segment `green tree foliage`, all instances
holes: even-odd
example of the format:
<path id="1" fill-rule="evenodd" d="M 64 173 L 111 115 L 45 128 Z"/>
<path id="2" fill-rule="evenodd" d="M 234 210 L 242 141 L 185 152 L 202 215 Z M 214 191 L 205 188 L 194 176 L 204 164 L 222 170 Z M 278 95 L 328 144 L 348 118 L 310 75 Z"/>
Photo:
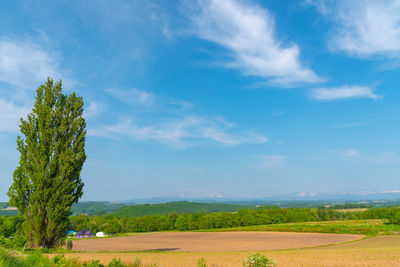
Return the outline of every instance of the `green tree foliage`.
<path id="1" fill-rule="evenodd" d="M 276 266 L 276 265 L 275 261 L 271 260 L 263 255 L 259 253 L 255 253 L 247 257 L 243 263 L 242 267 L 272 267 Z"/>
<path id="2" fill-rule="evenodd" d="M 388 216 L 389 223 L 394 224 L 400 224 L 400 210 L 399 208 L 395 208 L 391 210 Z"/>
<path id="3" fill-rule="evenodd" d="M 80 173 L 86 157 L 84 148 L 85 144 L 86 124 L 82 116 L 83 110 L 83 100 L 74 93 L 67 95 L 62 94 L 62 85 L 61 81 L 54 83 L 52 79 L 48 78 L 47 82 L 38 88 L 36 99 L 33 110 L 28 116 L 27 120 L 21 119 L 21 135 L 17 139 L 17 148 L 20 153 L 19 165 L 13 173 L 13 182 L 8 192 L 10 199 L 10 204 L 18 209 L 24 217 L 24 230 L 31 247 L 55 247 L 61 243 L 67 228 L 71 205 L 79 200 L 82 194 L 83 183 L 80 177 Z"/>
<path id="4" fill-rule="evenodd" d="M 207 267 L 207 263 L 205 259 L 204 258 L 200 258 L 197 262 L 197 267 Z"/>

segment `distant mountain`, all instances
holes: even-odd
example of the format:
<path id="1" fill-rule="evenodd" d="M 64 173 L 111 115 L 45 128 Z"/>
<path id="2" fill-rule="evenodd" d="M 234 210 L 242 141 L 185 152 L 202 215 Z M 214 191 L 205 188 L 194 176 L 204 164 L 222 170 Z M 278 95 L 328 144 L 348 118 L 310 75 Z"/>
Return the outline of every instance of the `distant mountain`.
<path id="1" fill-rule="evenodd" d="M 303 192 L 299 192 L 284 194 L 279 194 L 263 197 L 253 198 L 249 197 L 245 198 L 237 198 L 221 197 L 217 198 L 207 197 L 198 198 L 165 196 L 166 197 L 159 197 L 138 199 L 134 199 L 126 201 L 121 201 L 121 203 L 130 204 L 155 204 L 179 201 L 187 201 L 203 203 L 219 203 L 248 204 L 255 205 L 269 203 L 267 204 L 272 204 L 276 202 L 301 202 L 305 201 L 328 202 L 336 201 L 341 202 L 368 201 L 377 201 L 396 200 L 400 201 L 400 190 L 392 190 L 394 191 L 370 192 L 365 192 L 361 191 L 355 192 L 331 193 Z"/>
<path id="2" fill-rule="evenodd" d="M 354 192 L 334 193 L 324 193 L 304 192 L 300 192 L 288 194 L 278 195 L 266 198 L 266 200 L 272 200 L 279 201 L 283 200 L 290 201 L 361 201 L 366 200 L 370 201 L 377 200 L 400 200 L 400 191 L 394 190 L 393 191 L 373 192 L 358 191 Z"/>
<path id="3" fill-rule="evenodd" d="M 112 215 L 127 216 L 134 217 L 138 216 L 155 215 L 167 214 L 176 213 L 189 213 L 212 212 L 218 212 L 222 211 L 227 212 L 233 212 L 245 208 L 245 206 L 236 204 L 218 203 L 202 203 L 183 201 L 176 202 L 172 202 L 160 204 L 150 204 L 136 205 L 126 206 L 111 212 Z"/>
<path id="4" fill-rule="evenodd" d="M 328 204 L 345 203 L 367 203 L 374 206 L 396 205 L 400 205 L 400 190 L 390 190 L 392 191 L 372 192 L 365 192 L 361 191 L 357 192 L 331 193 L 298 192 L 287 194 L 279 194 L 268 196 L 261 198 L 234 198 L 220 197 L 216 198 L 210 197 L 205 197 L 189 198 L 168 196 L 162 197 L 147 198 L 116 202 L 102 201 L 83 201 L 73 205 L 71 211 L 73 216 L 83 214 L 92 215 L 113 214 L 127 216 L 136 216 L 160 214 L 191 212 L 236 211 L 244 207 L 250 207 L 266 205 L 271 205 L 283 207 L 315 207 Z M 19 211 L 10 209 L 9 205 L 5 202 L 0 202 L 0 216 L 9 216 L 16 215 Z"/>

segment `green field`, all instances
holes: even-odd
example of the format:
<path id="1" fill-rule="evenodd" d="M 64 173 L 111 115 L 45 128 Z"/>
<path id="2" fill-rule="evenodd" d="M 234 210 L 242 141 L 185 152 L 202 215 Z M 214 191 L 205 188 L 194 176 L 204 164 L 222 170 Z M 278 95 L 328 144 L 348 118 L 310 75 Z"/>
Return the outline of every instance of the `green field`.
<path id="1" fill-rule="evenodd" d="M 388 224 L 386 220 L 342 220 L 338 221 L 309 222 L 263 225 L 217 229 L 203 230 L 207 231 L 217 232 L 222 231 L 267 231 L 290 232 L 305 232 L 326 233 L 349 234 L 362 234 L 370 236 L 381 235 L 396 235 L 400 234 L 400 225 Z"/>

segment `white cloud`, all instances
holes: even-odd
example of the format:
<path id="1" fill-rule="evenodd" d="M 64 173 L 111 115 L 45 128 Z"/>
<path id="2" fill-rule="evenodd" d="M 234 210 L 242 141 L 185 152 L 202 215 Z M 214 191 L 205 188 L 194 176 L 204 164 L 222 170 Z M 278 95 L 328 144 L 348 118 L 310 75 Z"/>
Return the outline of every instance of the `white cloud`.
<path id="1" fill-rule="evenodd" d="M 177 107 L 184 110 L 188 110 L 192 108 L 193 106 L 193 104 L 191 102 L 177 99 L 170 99 L 166 101 L 168 104 L 169 105 Z"/>
<path id="2" fill-rule="evenodd" d="M 314 6 L 319 12 L 325 15 L 327 15 L 329 12 L 329 10 L 327 6 L 328 5 L 328 1 L 314 0 L 305 0 L 304 3 L 308 5 Z"/>
<path id="3" fill-rule="evenodd" d="M 74 82 L 62 75 L 60 69 L 60 59 L 54 53 L 50 53 L 38 45 L 30 41 L 22 40 L 14 40 L 1 38 L 0 41 L 0 81 L 16 86 L 23 89 L 36 89 L 35 87 L 44 82 L 48 76 L 52 77 L 56 80 L 63 79 L 63 85 L 71 86 Z"/>
<path id="4" fill-rule="evenodd" d="M 100 113 L 100 112 L 103 107 L 104 106 L 100 103 L 91 101 L 89 102 L 88 103 L 86 108 L 85 106 L 84 113 L 85 117 L 91 117 L 95 116 Z"/>
<path id="5" fill-rule="evenodd" d="M 392 163 L 399 162 L 399 158 L 398 154 L 397 154 L 393 152 L 385 152 L 380 155 L 375 156 L 370 159 L 372 162 L 377 163 Z"/>
<path id="6" fill-rule="evenodd" d="M 139 105 L 145 106 L 149 106 L 155 103 L 156 99 L 154 95 L 148 92 L 134 88 L 130 89 L 109 89 L 105 91 L 122 102 L 124 102 L 134 106 Z"/>
<path id="7" fill-rule="evenodd" d="M 209 198 L 222 198 L 225 196 L 222 193 L 218 192 L 206 192 L 208 193 L 204 193 L 203 196 Z"/>
<path id="8" fill-rule="evenodd" d="M 157 142 L 164 143 L 177 147 L 183 148 L 191 144 L 201 141 L 212 141 L 221 144 L 231 146 L 243 144 L 259 144 L 267 142 L 267 137 L 253 133 L 248 133 L 234 134 L 229 132 L 229 128 L 218 120 L 212 120 L 199 117 L 186 117 L 181 119 L 167 121 L 153 125 L 138 125 L 130 120 L 123 120 L 116 124 L 102 126 L 88 131 L 89 135 L 112 138 L 116 135 L 128 136 L 139 141 L 145 141 L 152 140 Z"/>
<path id="9" fill-rule="evenodd" d="M 348 160 L 352 162 L 362 162 L 378 164 L 385 164 L 398 163 L 400 159 L 398 155 L 399 154 L 397 154 L 393 152 L 384 152 L 379 154 L 371 155 L 364 154 L 359 151 L 360 150 L 352 149 L 344 149 L 338 154 L 341 156 L 346 160 Z"/>
<path id="10" fill-rule="evenodd" d="M 286 157 L 282 155 L 260 155 L 256 158 L 259 158 L 261 161 L 260 165 L 264 168 L 270 168 L 283 166 L 285 161 Z"/>
<path id="11" fill-rule="evenodd" d="M 378 1 L 372 0 L 366 0 L 352 1 L 344 0 L 327 2 L 314 0 L 310 2 L 317 7 L 319 11 L 325 15 L 332 16 L 335 22 L 335 31 L 330 43 L 331 47 L 335 50 L 345 51 L 351 55 L 360 57 L 383 56 L 399 58 L 400 56 L 400 1 L 396 0 L 382 0 Z"/>
<path id="12" fill-rule="evenodd" d="M 342 151 L 341 155 L 345 157 L 360 157 L 361 155 L 361 154 L 358 150 L 354 149 L 347 149 L 343 151 Z"/>
<path id="13" fill-rule="evenodd" d="M 173 98 L 167 98 L 160 96 L 154 94 L 146 91 L 135 88 L 127 89 L 117 88 L 119 89 L 115 88 L 111 89 L 104 90 L 109 94 L 120 101 L 128 104 L 134 107 L 137 106 L 152 108 L 157 108 L 155 107 L 166 109 L 168 108 L 173 109 L 188 110 L 192 108 L 193 106 L 191 102 Z"/>
<path id="14" fill-rule="evenodd" d="M 285 143 L 285 141 L 281 139 L 276 141 L 275 140 L 275 144 L 280 145 L 284 143 Z"/>
<path id="15" fill-rule="evenodd" d="M 356 127 L 366 125 L 366 123 L 364 122 L 351 122 L 349 123 L 343 123 L 334 125 L 333 128 L 343 128 Z"/>
<path id="16" fill-rule="evenodd" d="M 20 118 L 22 117 L 26 117 L 27 115 L 31 110 L 31 108 L 19 106 L 11 102 L 8 102 L 2 99 L 0 99 L 0 133 L 14 133 L 18 132 L 18 127 L 20 123 Z"/>
<path id="17" fill-rule="evenodd" d="M 296 194 L 297 196 L 304 197 L 311 197 L 318 196 L 318 193 L 310 192 L 300 192 Z"/>
<path id="18" fill-rule="evenodd" d="M 273 117 L 278 117 L 282 116 L 286 114 L 287 113 L 283 111 L 280 111 L 272 113 L 271 117 L 272 116 Z"/>
<path id="19" fill-rule="evenodd" d="M 246 75 L 250 75 L 265 78 L 268 82 L 268 84 L 286 87 L 295 86 L 300 84 L 321 82 L 323 80 L 311 70 L 301 64 L 299 57 L 300 53 L 299 47 L 296 44 L 284 45 L 277 38 L 275 31 L 275 22 L 273 16 L 265 9 L 259 6 L 251 4 L 247 2 L 232 0 L 198 0 L 200 10 L 190 13 L 191 19 L 194 25 L 194 33 L 202 39 L 218 44 L 227 49 L 231 52 L 232 60 L 225 63 L 225 67 L 232 67 L 240 69 Z"/>
<path id="20" fill-rule="evenodd" d="M 365 86 L 352 86 L 344 85 L 346 86 L 327 88 L 317 88 L 312 90 L 310 96 L 315 99 L 322 101 L 330 101 L 344 99 L 354 99 L 367 98 L 375 100 L 382 98 L 382 96 L 375 94 L 373 89 L 369 87 Z"/>

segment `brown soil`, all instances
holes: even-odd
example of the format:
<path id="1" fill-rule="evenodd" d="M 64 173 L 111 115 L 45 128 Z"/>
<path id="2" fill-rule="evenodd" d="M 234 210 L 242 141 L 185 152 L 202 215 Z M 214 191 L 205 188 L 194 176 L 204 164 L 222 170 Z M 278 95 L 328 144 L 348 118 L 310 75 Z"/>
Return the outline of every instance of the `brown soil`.
<path id="1" fill-rule="evenodd" d="M 310 247 L 339 243 L 360 239 L 362 235 L 342 234 L 299 233 L 269 232 L 185 232 L 171 232 L 169 233 L 155 233 L 142 235 L 99 239 L 86 239 L 73 241 L 73 250 L 78 251 L 175 251 L 198 252 L 246 251 L 256 251 L 286 249 Z"/>
<path id="2" fill-rule="evenodd" d="M 374 266 L 378 267 L 387 266 L 400 266 L 400 236 L 379 236 L 345 244 L 332 245 L 319 248 L 313 248 L 293 250 L 265 251 L 260 253 L 272 259 L 276 260 L 278 267 L 282 266 L 299 267 L 317 267 L 324 266 L 328 267 L 347 266 L 352 267 L 356 266 L 361 267 Z M 223 267 L 242 266 L 243 260 L 253 252 L 171 252 L 167 253 L 163 252 L 151 253 L 141 252 L 125 253 L 113 252 L 99 253 L 101 252 L 66 253 L 65 256 L 69 258 L 77 258 L 82 261 L 100 260 L 103 264 L 107 264 L 114 258 L 119 258 L 125 263 L 133 263 L 137 257 L 141 259 L 144 265 L 155 264 L 165 267 L 196 267 L 198 259 L 202 258 L 206 259 L 208 266 L 219 267 Z M 49 257 L 53 257 L 57 254 L 50 254 Z"/>

